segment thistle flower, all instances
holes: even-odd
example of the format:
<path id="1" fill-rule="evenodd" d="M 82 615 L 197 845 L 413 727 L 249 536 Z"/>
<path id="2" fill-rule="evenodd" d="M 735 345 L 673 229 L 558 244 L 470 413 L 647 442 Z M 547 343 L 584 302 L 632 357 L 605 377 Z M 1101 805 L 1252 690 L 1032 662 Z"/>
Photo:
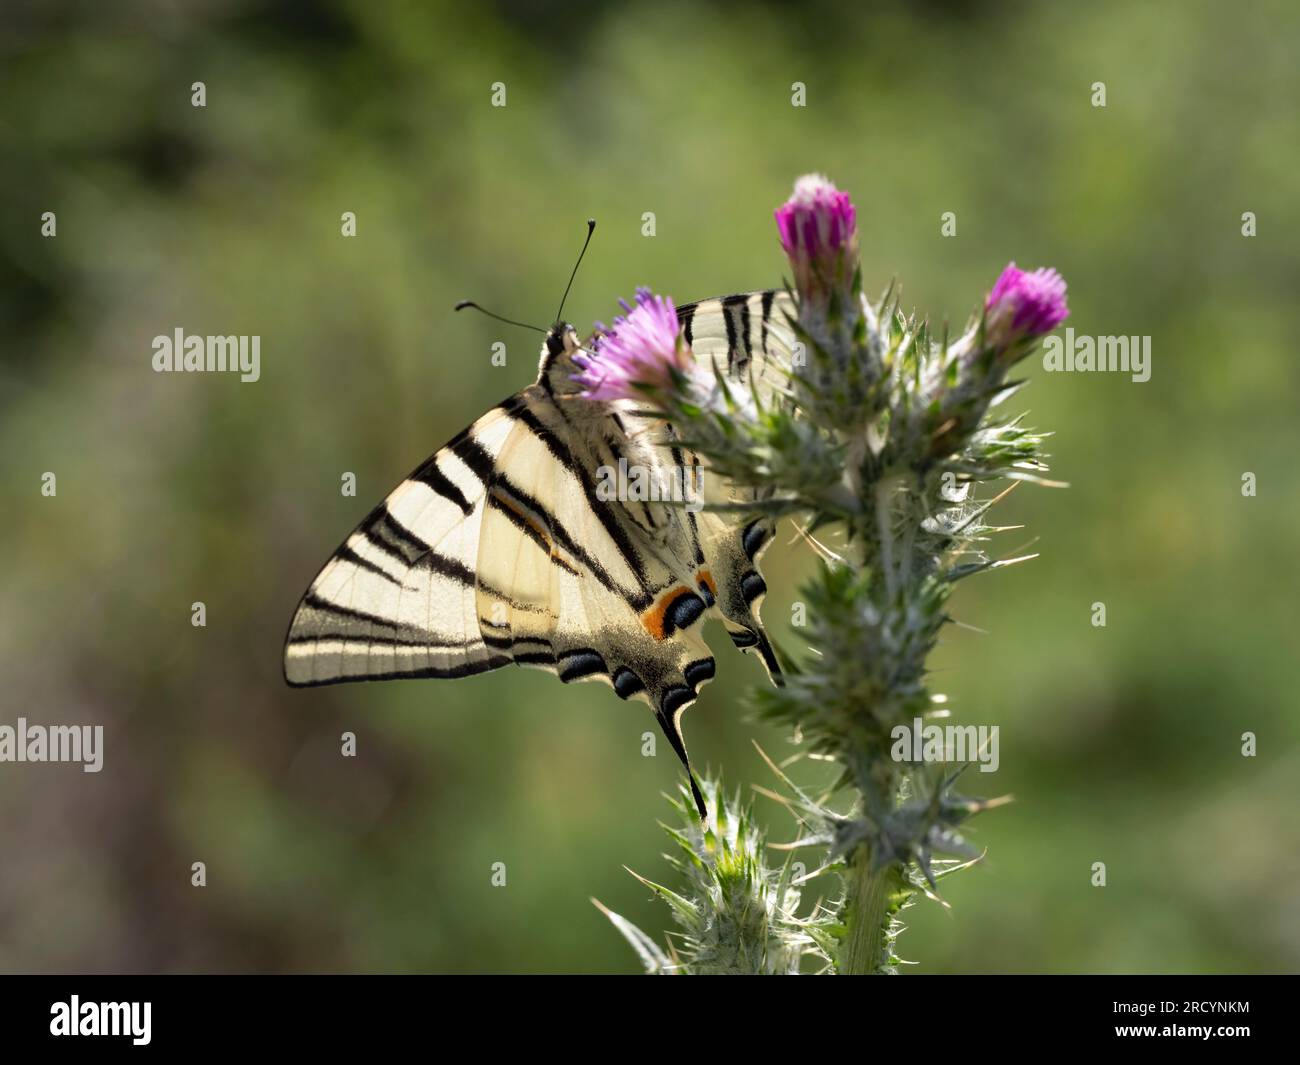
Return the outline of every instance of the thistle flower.
<path id="1" fill-rule="evenodd" d="M 849 298 L 857 259 L 856 210 L 848 194 L 840 191 L 824 175 L 808 174 L 796 180 L 791 198 L 774 212 L 782 245 L 791 262 L 797 291 L 803 299 L 824 303 L 834 292 Z"/>
<path id="2" fill-rule="evenodd" d="M 636 307 L 619 300 L 626 314 L 616 318 L 608 331 L 598 324 L 593 356 L 582 353 L 574 356 L 574 362 L 581 370 L 573 379 L 583 386 L 583 398 L 604 401 L 633 398 L 640 393 L 668 390 L 680 376 L 687 373 L 691 361 L 689 348 L 681 335 L 675 307 L 670 298 L 653 294 L 648 287 L 637 289 Z"/>
<path id="3" fill-rule="evenodd" d="M 1056 328 L 1068 315 L 1065 281 L 1055 269 L 1043 268 L 1030 272 L 1022 271 L 1011 261 L 1000 275 L 985 302 L 985 334 L 987 343 L 1000 352 L 1009 351 L 1021 340 L 1032 340 Z"/>
<path id="4" fill-rule="evenodd" d="M 882 375 L 880 336 L 871 309 L 862 296 L 855 208 L 848 194 L 840 191 L 824 175 L 810 174 L 797 179 L 790 199 L 775 212 L 778 232 L 793 271 L 798 320 L 792 325 L 803 350 L 794 356 L 794 390 L 801 405 L 814 421 L 850 431 L 872 416 L 876 407 L 875 388 Z"/>

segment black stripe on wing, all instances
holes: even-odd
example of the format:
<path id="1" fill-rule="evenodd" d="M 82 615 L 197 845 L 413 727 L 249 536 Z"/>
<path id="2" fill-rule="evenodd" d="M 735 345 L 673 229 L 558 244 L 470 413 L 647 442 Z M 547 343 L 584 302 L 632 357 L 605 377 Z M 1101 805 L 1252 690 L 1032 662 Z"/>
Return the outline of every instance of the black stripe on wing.
<path id="1" fill-rule="evenodd" d="M 684 338 L 688 347 L 693 341 L 693 321 L 699 303 L 693 303 L 678 308 L 678 319 L 682 329 Z"/>
<path id="2" fill-rule="evenodd" d="M 403 586 L 402 581 L 380 566 L 356 552 L 349 544 L 345 543 L 340 548 L 335 557 L 343 559 L 364 570 L 373 573 L 386 581 L 399 587 Z"/>
<path id="3" fill-rule="evenodd" d="M 491 483 L 495 466 L 495 459 L 471 434 L 468 428 L 451 441 L 444 449 L 459 459 L 485 487 Z"/>
<path id="4" fill-rule="evenodd" d="M 644 562 L 626 529 L 620 524 L 608 505 L 598 498 L 595 484 L 586 468 L 576 459 L 568 445 L 526 405 L 513 412 L 514 419 L 534 434 L 561 465 L 576 478 L 586 500 L 588 508 L 617 548 L 628 571 L 636 577 L 640 585 L 639 592 L 624 588 L 613 581 L 606 568 L 596 560 L 587 561 L 590 557 L 585 551 L 575 555 L 589 565 L 601 583 L 615 591 L 637 612 L 646 609 L 653 600 L 644 572 Z M 566 424 L 570 424 L 562 404 L 547 392 L 546 403 Z M 568 543 L 573 543 L 566 531 L 561 529 Z M 562 539 L 560 544 L 568 549 L 568 545 Z"/>
<path id="5" fill-rule="evenodd" d="M 759 318 L 759 352 L 765 358 L 767 354 L 768 330 L 779 291 L 774 289 L 734 294 L 685 304 L 678 308 L 678 320 L 688 345 L 696 342 L 701 314 L 719 315 L 722 332 L 718 339 L 724 340 L 727 348 L 727 367 L 729 375 L 736 378 L 743 376 L 755 354 L 753 319 L 757 310 Z M 758 299 L 758 308 L 753 307 L 750 302 Z"/>
<path id="6" fill-rule="evenodd" d="M 440 643 L 428 638 L 420 637 L 400 637 L 395 635 L 371 634 L 364 635 L 352 632 L 326 630 L 318 633 L 291 636 L 286 642 L 288 646 L 297 646 L 318 642 L 334 642 L 352 644 L 378 644 L 386 646 L 418 648 L 436 652 L 464 652 L 465 646 L 459 642 L 449 643 Z M 387 628 L 395 628 L 391 624 Z"/>
<path id="7" fill-rule="evenodd" d="M 742 361 L 746 365 L 749 360 L 749 353 L 747 349 L 743 352 L 743 360 L 737 328 L 737 308 L 747 307 L 748 295 L 733 295 L 722 299 L 722 312 L 726 331 L 728 371 L 731 376 L 736 377 L 743 369 Z M 747 345 L 748 339 L 747 315 L 744 336 Z"/>
<path id="8" fill-rule="evenodd" d="M 603 587 L 633 605 L 635 601 L 628 596 L 628 591 L 612 578 L 602 563 L 574 540 L 563 524 L 534 497 L 513 483 L 502 473 L 498 473 L 489 492 L 489 502 L 503 512 L 546 552 L 572 573 L 577 574 L 576 570 L 553 553 L 548 536 L 566 553 L 589 571 Z"/>
<path id="9" fill-rule="evenodd" d="M 448 500 L 458 507 L 466 516 L 473 511 L 473 506 L 460 489 L 437 465 L 437 454 L 414 473 L 410 479 L 424 484 L 436 494 Z"/>

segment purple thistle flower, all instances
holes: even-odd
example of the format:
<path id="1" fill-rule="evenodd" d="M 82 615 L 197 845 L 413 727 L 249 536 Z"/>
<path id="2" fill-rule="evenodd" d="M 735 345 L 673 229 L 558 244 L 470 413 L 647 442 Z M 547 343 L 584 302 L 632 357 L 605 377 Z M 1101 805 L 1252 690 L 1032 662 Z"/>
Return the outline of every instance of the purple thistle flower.
<path id="1" fill-rule="evenodd" d="M 645 286 L 637 290 L 635 307 L 620 299 L 625 315 L 616 317 L 609 331 L 597 326 L 601 334 L 595 342 L 593 354 L 579 353 L 572 359 L 581 372 L 572 378 L 583 387 L 581 394 L 586 399 L 604 401 L 633 398 L 648 391 L 672 388 L 675 375 L 687 373 L 690 363 L 689 349 L 681 336 L 675 306 L 670 298 L 655 295 Z"/>
<path id="2" fill-rule="evenodd" d="M 986 337 L 990 346 L 1003 350 L 1024 338 L 1036 338 L 1054 329 L 1065 320 L 1069 312 L 1066 300 L 1066 282 L 1054 268 L 1043 268 L 1030 272 L 1021 271 L 1012 261 L 1000 275 L 986 300 Z"/>
<path id="3" fill-rule="evenodd" d="M 816 299 L 824 297 L 829 287 L 842 288 L 850 282 L 856 261 L 856 210 L 848 194 L 840 191 L 825 176 L 809 173 L 799 178 L 788 201 L 774 212 L 782 245 L 792 265 L 797 290 L 802 297 Z"/>
<path id="4" fill-rule="evenodd" d="M 788 255 L 806 254 L 814 257 L 823 255 L 828 251 L 836 251 L 846 245 L 856 232 L 856 211 L 848 194 L 840 191 L 824 176 L 815 174 L 801 176 L 795 183 L 793 194 L 785 204 L 776 210 L 775 215 L 783 247 Z"/>

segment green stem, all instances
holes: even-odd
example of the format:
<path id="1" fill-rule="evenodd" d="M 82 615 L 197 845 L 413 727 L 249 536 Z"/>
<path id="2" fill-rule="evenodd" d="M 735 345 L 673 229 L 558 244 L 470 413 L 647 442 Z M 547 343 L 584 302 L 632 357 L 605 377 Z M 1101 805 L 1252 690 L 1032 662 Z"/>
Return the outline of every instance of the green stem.
<path id="1" fill-rule="evenodd" d="M 883 572 L 888 603 L 894 604 L 898 589 L 898 575 L 895 570 L 894 561 L 894 526 L 892 510 L 893 498 L 898 482 L 897 476 L 890 475 L 879 478 L 875 486 L 875 509 L 880 567 Z"/>
<path id="2" fill-rule="evenodd" d="M 883 969 L 886 958 L 889 893 L 890 868 L 873 870 L 869 852 L 863 845 L 852 855 L 847 888 L 847 933 L 841 952 L 838 970 L 841 975 L 877 975 Z"/>

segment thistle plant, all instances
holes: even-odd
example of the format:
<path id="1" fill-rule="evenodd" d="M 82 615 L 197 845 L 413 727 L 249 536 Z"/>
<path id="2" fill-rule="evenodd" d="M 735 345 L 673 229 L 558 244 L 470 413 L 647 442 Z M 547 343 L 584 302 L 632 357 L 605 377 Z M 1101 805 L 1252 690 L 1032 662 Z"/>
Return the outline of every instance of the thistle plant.
<path id="1" fill-rule="evenodd" d="M 668 905 L 679 928 L 676 944 L 664 951 L 655 941 L 622 917 L 604 910 L 635 949 L 650 974 L 688 973 L 697 975 L 798 974 L 804 956 L 813 955 L 828 960 L 834 937 L 831 928 L 835 915 L 817 903 L 809 917 L 799 918 L 800 890 L 792 881 L 793 863 L 787 860 L 780 868 L 768 867 L 763 833 L 754 822 L 752 810 L 738 795 L 728 800 L 718 780 L 704 780 L 703 787 L 708 813 L 703 823 L 698 816 L 690 790 L 684 784 L 678 797 L 669 800 L 682 827 L 663 826 L 675 849 L 667 857 L 681 884 L 674 889 L 637 876 L 638 880 Z"/>
<path id="2" fill-rule="evenodd" d="M 628 372 L 603 370 L 605 395 L 637 396 L 675 427 L 683 440 L 741 493 L 737 506 L 795 520 L 820 556 L 818 571 L 799 593 L 807 612 L 806 648 L 785 660 L 786 685 L 760 691 L 753 700 L 758 716 L 788 729 L 801 754 L 835 767 L 829 787 L 815 795 L 769 761 L 780 785 L 773 793 L 794 814 L 799 832 L 790 847 L 818 852 L 813 874 L 838 876 L 839 891 L 801 918 L 788 864 L 773 868 L 748 808 L 706 780 L 711 822 L 700 826 L 689 804 L 676 803 L 685 827 L 670 829 L 683 888 L 648 885 L 670 905 L 682 931 L 669 953 L 613 914 L 652 972 L 772 972 L 895 973 L 901 912 L 921 894 L 937 897 L 938 879 L 980 858 L 963 831 L 969 818 L 996 803 L 959 792 L 962 763 L 916 760 L 916 749 L 897 741 L 918 723 L 943 719 L 945 698 L 929 687 L 926 661 L 949 617 L 948 599 L 957 580 L 1024 560 L 991 555 L 989 509 L 1003 496 L 986 490 L 999 480 L 1045 482 L 1044 435 L 1001 413 L 1003 402 L 1023 384 L 1011 372 L 1067 314 L 1064 283 L 1056 271 L 1006 267 L 960 337 L 903 311 L 892 289 L 874 303 L 864 296 L 855 211 L 849 197 L 819 175 L 802 177 L 775 219 L 793 277 L 786 325 L 793 340 L 775 384 L 748 388 L 696 368 L 678 339 L 618 360 Z M 648 314 L 663 308 L 646 292 L 637 306 Z"/>

